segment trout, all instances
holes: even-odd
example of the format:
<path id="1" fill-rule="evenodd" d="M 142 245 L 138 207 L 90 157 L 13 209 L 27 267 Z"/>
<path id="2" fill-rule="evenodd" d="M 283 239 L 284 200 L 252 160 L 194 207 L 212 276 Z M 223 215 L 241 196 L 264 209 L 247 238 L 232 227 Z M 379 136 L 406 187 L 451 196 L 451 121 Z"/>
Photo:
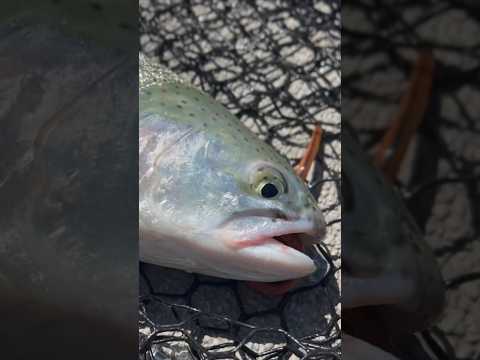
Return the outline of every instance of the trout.
<path id="1" fill-rule="evenodd" d="M 152 60 L 140 55 L 139 62 L 139 223 L 140 257 L 142 261 L 172 268 L 223 278 L 261 282 L 274 282 L 304 277 L 316 271 L 316 263 L 304 252 L 305 248 L 321 241 L 325 234 L 325 222 L 316 200 L 311 194 L 304 181 L 297 176 L 288 161 L 256 136 L 222 105 L 206 94 Z"/>

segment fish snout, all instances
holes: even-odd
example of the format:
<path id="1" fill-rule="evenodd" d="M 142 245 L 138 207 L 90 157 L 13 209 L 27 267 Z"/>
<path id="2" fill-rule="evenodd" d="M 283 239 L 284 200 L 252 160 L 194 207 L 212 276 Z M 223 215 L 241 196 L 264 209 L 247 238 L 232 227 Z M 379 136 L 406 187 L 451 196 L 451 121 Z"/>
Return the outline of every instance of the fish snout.
<path id="1" fill-rule="evenodd" d="M 287 212 L 286 219 L 291 222 L 297 224 L 297 227 L 303 229 L 295 234 L 305 247 L 320 243 L 326 237 L 326 222 L 321 210 L 316 203 L 310 202 L 301 209 L 301 210 L 291 214 Z"/>

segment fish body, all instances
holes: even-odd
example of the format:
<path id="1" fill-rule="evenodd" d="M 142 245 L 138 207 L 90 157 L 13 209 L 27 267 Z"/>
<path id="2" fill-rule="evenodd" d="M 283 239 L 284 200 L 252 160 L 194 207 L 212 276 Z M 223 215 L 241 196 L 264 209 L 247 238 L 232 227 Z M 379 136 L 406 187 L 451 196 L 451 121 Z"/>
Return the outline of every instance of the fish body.
<path id="1" fill-rule="evenodd" d="M 140 56 L 139 169 L 139 205 L 140 257 L 143 261 L 173 268 L 225 278 L 266 282 L 286 280 L 305 276 L 315 271 L 315 262 L 302 252 L 303 247 L 320 241 L 325 233 L 325 222 L 317 203 L 302 180 L 297 177 L 288 161 L 254 135 L 232 114 L 212 98 L 147 58 Z"/>

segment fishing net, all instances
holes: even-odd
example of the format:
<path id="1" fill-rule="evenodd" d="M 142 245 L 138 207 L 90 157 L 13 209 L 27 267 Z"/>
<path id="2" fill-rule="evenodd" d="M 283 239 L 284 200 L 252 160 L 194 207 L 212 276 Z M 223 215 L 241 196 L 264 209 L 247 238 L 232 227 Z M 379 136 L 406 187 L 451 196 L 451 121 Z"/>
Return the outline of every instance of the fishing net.
<path id="1" fill-rule="evenodd" d="M 328 223 L 326 242 L 309 253 L 317 261 L 322 253 L 329 261 L 329 268 L 322 267 L 310 277 L 299 282 L 295 288 L 283 296 L 271 297 L 259 294 L 241 282 L 219 279 L 141 264 L 140 315 L 140 358 L 146 359 L 340 359 L 340 305 L 339 301 L 340 221 L 339 187 L 340 181 L 340 1 L 242 1 L 176 0 L 168 1 L 140 0 L 140 41 L 142 51 L 187 78 L 221 102 L 253 131 L 296 164 L 307 144 L 315 124 L 323 127 L 322 148 L 309 181 L 312 192 L 318 198 Z"/>
<path id="2" fill-rule="evenodd" d="M 480 303 L 480 235 L 478 202 L 480 187 L 480 124 L 478 120 L 480 91 L 478 86 L 480 69 L 479 58 L 479 2 L 450 0 L 432 1 L 347 1 L 342 9 L 342 80 L 342 118 L 356 129 L 367 149 L 376 143 L 399 110 L 400 98 L 407 89 L 415 59 L 421 49 L 432 49 L 435 60 L 433 91 L 426 115 L 408 155 L 398 184 L 414 216 L 425 232 L 427 240 L 435 251 L 444 277 L 447 282 L 447 306 L 438 326 L 425 333 L 427 342 L 443 351 L 442 359 L 480 359 L 480 320 L 478 311 Z"/>

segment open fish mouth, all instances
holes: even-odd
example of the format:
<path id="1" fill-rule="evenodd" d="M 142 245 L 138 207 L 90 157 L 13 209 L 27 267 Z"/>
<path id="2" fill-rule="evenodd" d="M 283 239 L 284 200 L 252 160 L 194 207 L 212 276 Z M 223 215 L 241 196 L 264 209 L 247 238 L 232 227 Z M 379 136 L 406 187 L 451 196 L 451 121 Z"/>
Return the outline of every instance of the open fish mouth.
<path id="1" fill-rule="evenodd" d="M 248 224 L 244 224 L 240 221 L 236 222 L 237 229 L 230 233 L 229 230 L 225 230 L 225 235 L 230 237 L 229 245 L 233 248 L 238 249 L 261 245 L 270 242 L 275 241 L 294 249 L 303 251 L 306 245 L 318 243 L 323 236 L 317 236 L 316 231 L 309 221 L 301 220 L 296 221 L 278 220 L 275 224 L 268 224 L 264 229 L 259 230 L 255 228 L 249 229 Z M 246 229 L 238 229 L 245 225 Z"/>
<path id="2" fill-rule="evenodd" d="M 323 231 L 319 231 L 317 223 L 308 218 L 296 218 L 290 219 L 269 217 L 270 213 L 264 213 L 249 211 L 230 218 L 217 228 L 216 238 L 226 245 L 226 250 L 231 254 L 233 262 L 225 266 L 235 271 L 234 276 L 239 280 L 267 283 L 276 283 L 305 277 L 316 271 L 316 263 L 304 252 L 307 246 L 320 242 Z"/>
<path id="3" fill-rule="evenodd" d="M 284 294 L 294 287 L 297 280 L 295 279 L 286 280 L 274 282 L 247 282 L 248 286 L 261 293 L 268 295 L 275 296 L 279 296 Z M 274 236 L 273 238 L 278 241 L 289 247 L 293 248 L 297 251 L 304 253 L 305 251 L 305 239 L 309 236 L 301 233 L 293 233 L 284 235 Z"/>
<path id="4" fill-rule="evenodd" d="M 278 241 L 289 247 L 293 248 L 298 251 L 304 252 L 305 250 L 305 244 L 307 235 L 299 233 L 293 233 L 295 234 L 290 234 L 275 236 L 273 238 Z"/>

